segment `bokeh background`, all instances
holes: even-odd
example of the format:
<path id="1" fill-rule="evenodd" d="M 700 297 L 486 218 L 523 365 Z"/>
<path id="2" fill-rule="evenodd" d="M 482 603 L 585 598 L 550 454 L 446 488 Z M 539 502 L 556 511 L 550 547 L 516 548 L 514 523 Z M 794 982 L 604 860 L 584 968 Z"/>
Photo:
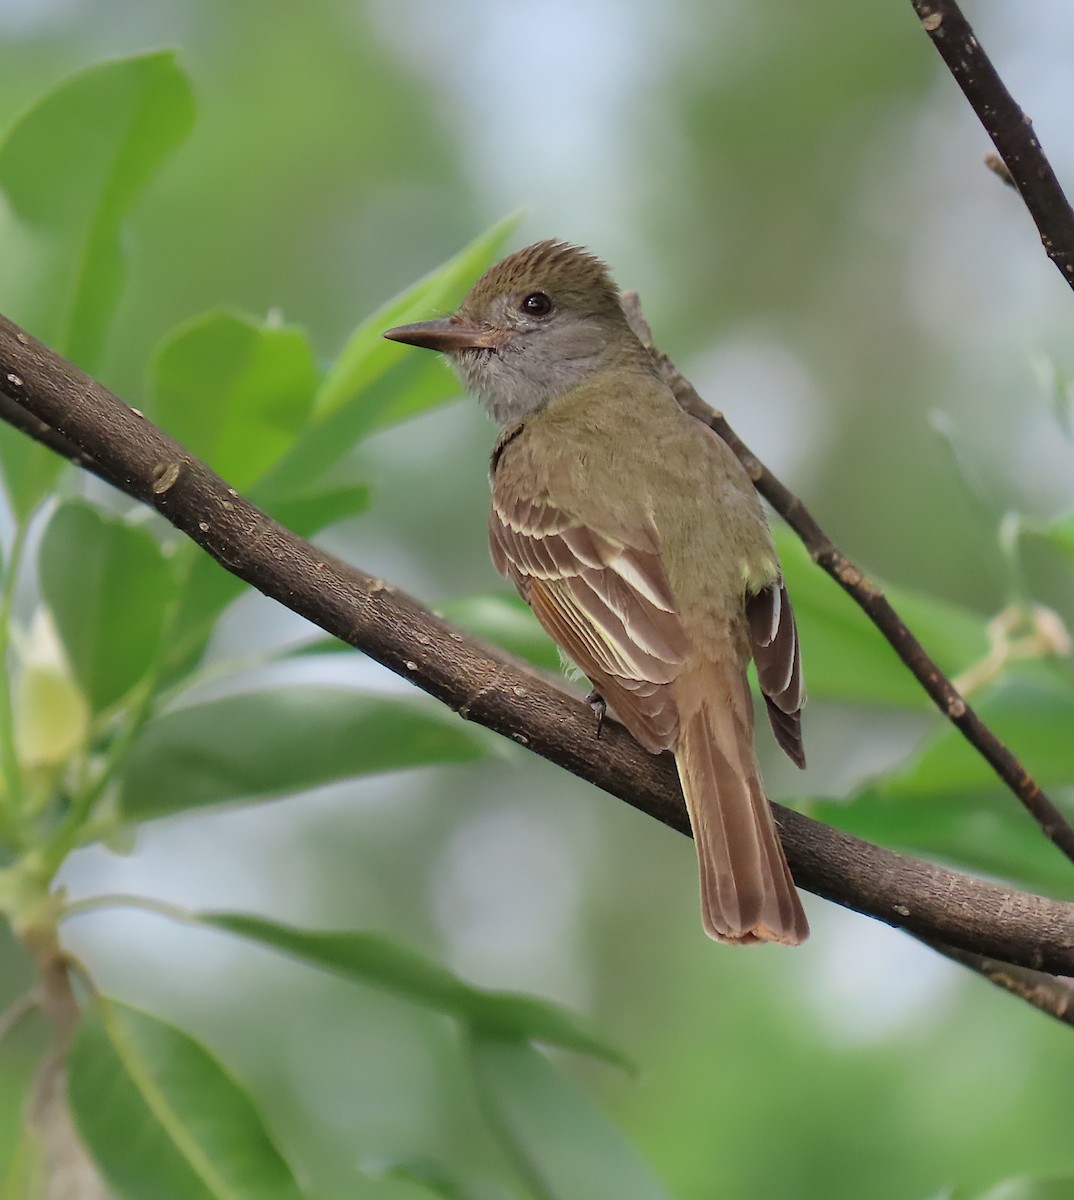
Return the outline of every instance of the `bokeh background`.
<path id="1" fill-rule="evenodd" d="M 1072 297 L 1044 256 L 1018 198 L 982 166 L 988 143 L 905 1 L 549 0 L 540 5 L 428 0 L 0 0 L 0 127 L 69 71 L 119 53 L 174 45 L 195 82 L 197 129 L 150 188 L 131 221 L 132 273 L 102 378 L 136 405 L 153 345 L 179 321 L 218 305 L 284 313 L 328 358 L 360 319 L 509 210 L 524 210 L 514 244 L 553 235 L 586 244 L 610 262 L 621 285 L 639 289 L 658 340 L 853 556 L 882 578 L 994 613 L 1008 598 L 996 530 L 1007 509 L 1048 516 L 1074 502 L 1074 454 L 1041 376 L 1074 370 Z M 385 777 L 249 809 L 157 822 L 125 850 L 80 851 L 65 873 L 72 894 L 132 890 L 199 907 L 243 907 L 312 926 L 379 929 L 425 950 L 479 984 L 536 991 L 590 1014 L 642 1064 L 639 1078 L 572 1066 L 679 1198 L 921 1198 L 1019 1175 L 1073 1172 L 1074 1040 L 1068 1032 L 871 921 L 813 902 L 814 938 L 798 953 L 719 951 L 700 936 L 689 842 L 515 748 L 495 763 Z M 427 1152 L 498 1191 L 505 1167 L 483 1129 L 447 1022 L 224 939 L 138 914 L 86 915 L 66 933 L 106 990 L 176 1020 L 207 1042 L 250 1087 L 318 1195 L 406 1200 L 414 1188 L 373 1178 L 378 1160 Z M 432 602 L 498 587 L 484 546 L 485 464 L 494 431 L 472 403 L 462 402 L 373 439 L 360 451 L 378 500 L 366 515 L 326 534 L 324 544 Z M 980 3 L 969 13 L 1010 88 L 1030 114 L 1061 178 L 1074 179 L 1074 10 L 1063 0 Z M 930 724 L 815 704 L 806 716 L 811 769 L 801 778 L 762 748 L 773 796 L 833 796 L 906 751 Z M 305 635 L 300 622 L 260 599 L 243 599 L 227 620 L 215 651 L 222 656 Z M 3 1050 L 0 1113 L 8 1126 L 37 1044 L 32 1032 Z M 316 669 L 390 690 L 405 687 L 352 654 Z M 0 947 L 0 991 L 14 995 L 27 973 L 14 947 Z M 1042 563 L 1034 586 L 1066 616 L 1073 598 Z"/>

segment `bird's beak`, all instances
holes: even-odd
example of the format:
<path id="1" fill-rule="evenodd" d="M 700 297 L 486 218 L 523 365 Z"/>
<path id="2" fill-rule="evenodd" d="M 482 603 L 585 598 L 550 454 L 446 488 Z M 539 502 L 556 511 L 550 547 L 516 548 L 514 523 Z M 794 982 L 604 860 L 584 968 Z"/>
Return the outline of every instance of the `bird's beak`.
<path id="1" fill-rule="evenodd" d="M 383 335 L 387 339 L 415 346 L 448 353 L 471 349 L 496 349 L 501 343 L 501 338 L 496 330 L 472 324 L 456 316 L 402 325 L 385 331 Z"/>

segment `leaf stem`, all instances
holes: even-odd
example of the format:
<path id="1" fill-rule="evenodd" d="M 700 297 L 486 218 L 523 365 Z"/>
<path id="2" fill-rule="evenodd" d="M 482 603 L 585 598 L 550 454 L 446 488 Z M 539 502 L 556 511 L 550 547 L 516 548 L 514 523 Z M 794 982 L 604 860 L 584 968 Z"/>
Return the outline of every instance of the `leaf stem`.
<path id="1" fill-rule="evenodd" d="M 17 520 L 10 553 L 0 588 L 0 783 L 0 835 L 14 847 L 22 843 L 20 824 L 24 792 L 23 781 L 17 755 L 12 688 L 12 673 L 9 666 L 10 630 L 16 584 L 26 544 L 27 524 L 26 520 Z"/>
<path id="2" fill-rule="evenodd" d="M 195 559 L 192 546 L 183 546 L 180 552 L 183 556 L 179 577 L 162 623 L 158 644 L 151 663 L 134 690 L 124 729 L 113 739 L 94 778 L 88 781 L 73 799 L 67 815 L 42 850 L 42 858 L 50 879 L 55 874 L 66 857 L 79 843 L 96 805 L 118 773 L 130 750 L 159 703 L 157 685 L 165 665 L 171 636 L 192 571 Z"/>
<path id="3" fill-rule="evenodd" d="M 60 914 L 60 920 L 113 908 L 130 908 L 164 917 L 177 922 L 191 924 L 197 921 L 196 915 L 190 910 L 163 900 L 135 894 L 117 893 L 104 893 L 71 902 L 65 905 Z"/>

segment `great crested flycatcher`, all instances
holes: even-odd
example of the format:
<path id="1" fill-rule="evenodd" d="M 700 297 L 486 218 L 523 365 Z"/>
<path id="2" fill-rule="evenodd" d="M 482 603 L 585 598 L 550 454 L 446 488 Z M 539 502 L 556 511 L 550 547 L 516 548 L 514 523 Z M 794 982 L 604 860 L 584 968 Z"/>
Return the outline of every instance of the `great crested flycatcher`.
<path id="1" fill-rule="evenodd" d="M 387 338 L 446 353 L 467 388 L 477 394 L 501 428 L 491 459 L 490 549 L 495 566 L 519 590 L 544 628 L 647 750 L 674 754 L 698 852 L 704 931 L 718 941 L 801 943 L 809 931 L 761 783 L 753 746 L 753 711 L 746 670 L 752 655 L 776 739 L 795 763 L 804 766 L 799 713 L 804 697 L 796 626 L 763 510 L 746 470 L 721 438 L 679 406 L 626 319 L 616 287 L 603 263 L 580 248 L 550 239 L 520 250 L 495 265 L 474 285 L 454 316 L 391 328 Z"/>

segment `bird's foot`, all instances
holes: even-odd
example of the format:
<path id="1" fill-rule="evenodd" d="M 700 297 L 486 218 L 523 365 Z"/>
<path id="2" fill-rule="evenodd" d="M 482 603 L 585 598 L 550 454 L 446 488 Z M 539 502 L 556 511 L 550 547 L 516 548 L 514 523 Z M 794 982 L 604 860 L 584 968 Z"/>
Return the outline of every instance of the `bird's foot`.
<path id="1" fill-rule="evenodd" d="M 596 734 L 597 740 L 601 738 L 602 730 L 607 710 L 607 705 L 605 700 L 596 690 L 592 690 L 585 698 L 585 703 L 591 708 L 595 715 L 596 719 Z"/>

